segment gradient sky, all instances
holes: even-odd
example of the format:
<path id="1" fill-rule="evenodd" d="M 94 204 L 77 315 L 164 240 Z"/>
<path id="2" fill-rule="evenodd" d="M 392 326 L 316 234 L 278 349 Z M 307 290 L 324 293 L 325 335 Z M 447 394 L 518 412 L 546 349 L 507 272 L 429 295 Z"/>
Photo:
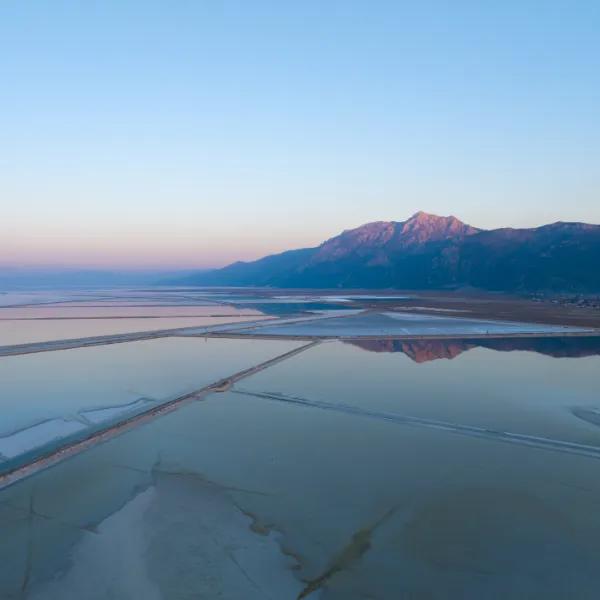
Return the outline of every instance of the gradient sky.
<path id="1" fill-rule="evenodd" d="M 375 220 L 403 220 L 418 210 L 456 216 L 479 227 L 530 226 L 558 220 L 600 221 L 600 1 L 501 1 L 259 1 L 2 0 L 0 8 L 0 264 L 170 267 L 215 266 L 284 249 L 316 244 L 346 228 Z"/>

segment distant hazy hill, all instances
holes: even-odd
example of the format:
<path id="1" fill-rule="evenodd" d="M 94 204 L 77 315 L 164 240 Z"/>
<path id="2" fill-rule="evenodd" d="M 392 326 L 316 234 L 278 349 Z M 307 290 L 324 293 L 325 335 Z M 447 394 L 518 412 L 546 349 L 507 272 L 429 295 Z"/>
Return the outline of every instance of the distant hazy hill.
<path id="1" fill-rule="evenodd" d="M 483 230 L 472 227 L 453 217 L 441 217 L 420 212 L 403 222 L 374 222 L 346 231 L 316 247 L 289 251 L 246 263 L 238 262 L 221 269 L 192 275 L 178 281 L 182 284 L 213 285 L 247 285 L 285 287 L 419 288 L 450 288 L 468 286 L 497 291 L 542 290 L 595 292 L 600 291 L 600 226 L 580 223 L 556 223 L 536 228 Z"/>

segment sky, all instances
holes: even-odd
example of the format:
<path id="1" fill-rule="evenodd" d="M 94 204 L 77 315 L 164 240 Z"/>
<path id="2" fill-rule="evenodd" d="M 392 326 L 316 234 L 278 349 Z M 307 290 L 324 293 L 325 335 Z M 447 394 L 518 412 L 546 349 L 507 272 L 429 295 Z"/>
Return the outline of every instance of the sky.
<path id="1" fill-rule="evenodd" d="M 478 227 L 533 226 L 558 220 L 600 222 L 600 1 L 586 1 L 345 1 L 90 0 L 2 0 L 0 12 L 0 265 L 129 268 L 198 268 L 218 266 L 291 248 L 315 245 L 343 230 L 374 220 L 404 220 L 418 210 L 457 217 Z"/>

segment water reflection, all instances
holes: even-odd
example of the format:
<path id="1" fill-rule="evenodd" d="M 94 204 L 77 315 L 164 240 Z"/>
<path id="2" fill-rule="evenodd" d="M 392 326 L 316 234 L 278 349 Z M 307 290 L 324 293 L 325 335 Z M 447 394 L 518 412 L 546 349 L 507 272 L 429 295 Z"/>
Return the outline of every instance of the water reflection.
<path id="1" fill-rule="evenodd" d="M 600 355 L 600 338 L 378 341 L 322 343 L 208 397 L 92 449 L 0 492 L 0 598 L 63 600 L 226 598 L 230 600 L 347 600 L 415 598 L 596 598 L 600 580 L 600 532 L 598 460 L 588 455 L 563 450 L 586 444 L 600 450 L 600 409 L 596 408 L 598 360 L 554 361 L 551 357 Z M 83 415 L 91 424 L 137 404 L 100 405 L 90 398 L 94 393 L 113 398 L 120 389 L 142 386 L 155 397 L 203 377 L 216 378 L 215 369 L 237 370 L 293 342 L 238 340 L 162 340 L 8 360 L 3 385 L 12 374 L 14 388 L 5 387 L 5 413 L 12 418 L 23 405 L 61 408 L 60 415 Z M 42 364 L 62 385 L 30 390 L 27 403 L 16 401 L 33 371 L 40 377 Z M 509 443 L 498 434 L 513 431 Z M 73 380 L 70 394 L 64 382 Z"/>
<path id="2" fill-rule="evenodd" d="M 563 337 L 559 338 L 514 338 L 443 340 L 420 340 L 408 341 L 393 339 L 369 340 L 356 340 L 343 342 L 370 352 L 383 353 L 403 353 L 417 363 L 422 363 L 442 359 L 453 359 L 465 352 L 477 348 L 485 348 L 502 352 L 519 351 L 527 351 L 557 358 L 577 358 L 600 355 L 600 337 Z"/>

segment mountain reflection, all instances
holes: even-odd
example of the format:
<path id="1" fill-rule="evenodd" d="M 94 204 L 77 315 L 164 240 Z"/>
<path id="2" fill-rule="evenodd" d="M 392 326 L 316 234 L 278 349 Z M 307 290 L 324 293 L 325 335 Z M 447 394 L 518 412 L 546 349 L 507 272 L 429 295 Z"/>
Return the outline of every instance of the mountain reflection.
<path id="1" fill-rule="evenodd" d="M 503 352 L 518 351 L 529 351 L 557 358 L 573 358 L 600 355 L 600 337 L 570 337 L 566 338 L 501 338 L 484 340 L 480 339 L 444 340 L 413 340 L 409 341 L 393 339 L 371 340 L 354 340 L 344 342 L 370 352 L 390 353 L 397 352 L 403 353 L 417 363 L 423 363 L 440 359 L 452 359 L 471 349 L 481 347 Z"/>

